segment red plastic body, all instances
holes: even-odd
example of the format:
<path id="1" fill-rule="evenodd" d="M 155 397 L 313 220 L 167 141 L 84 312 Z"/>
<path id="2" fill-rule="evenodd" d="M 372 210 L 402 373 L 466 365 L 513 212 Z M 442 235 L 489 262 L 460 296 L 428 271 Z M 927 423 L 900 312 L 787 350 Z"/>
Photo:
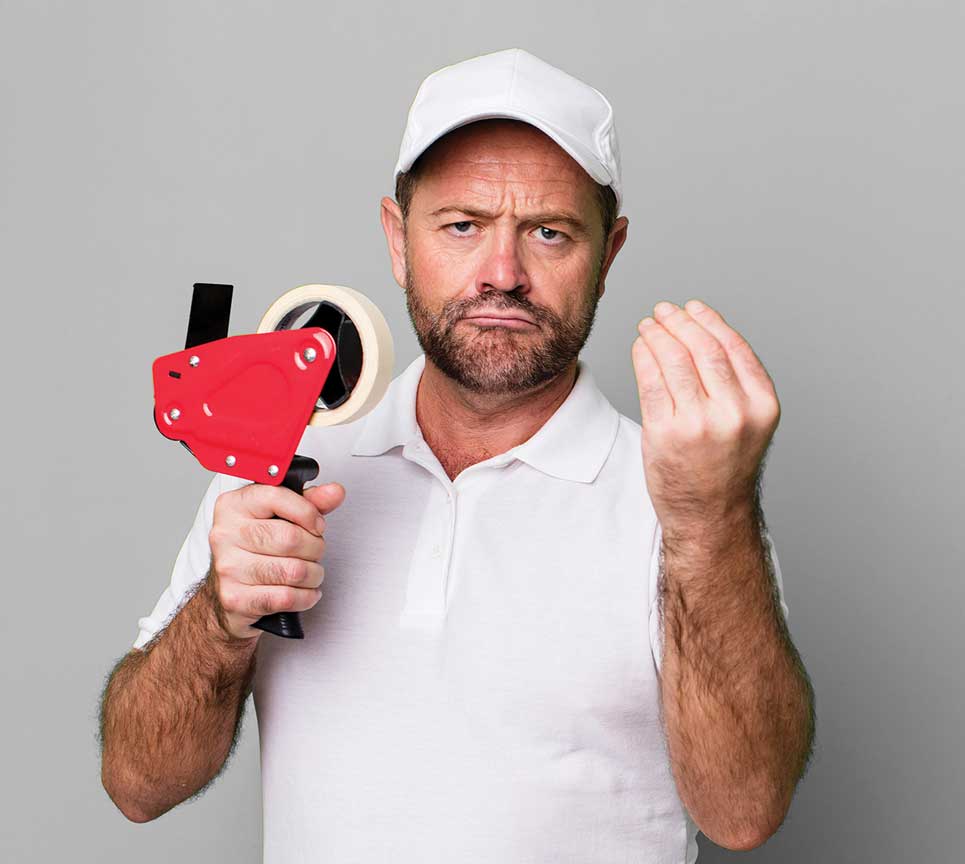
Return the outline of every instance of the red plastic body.
<path id="1" fill-rule="evenodd" d="M 164 437 L 185 443 L 200 463 L 210 470 L 271 485 L 282 483 L 335 359 L 336 349 L 332 336 L 321 328 L 298 329 L 228 337 L 156 358 L 153 364 L 156 424 Z M 315 349 L 315 360 L 307 363 L 304 352 L 309 348 Z M 191 357 L 198 357 L 197 365 L 191 366 Z M 269 474 L 269 466 L 276 466 L 277 472 Z M 175 408 L 179 414 L 175 420 L 171 415 Z"/>

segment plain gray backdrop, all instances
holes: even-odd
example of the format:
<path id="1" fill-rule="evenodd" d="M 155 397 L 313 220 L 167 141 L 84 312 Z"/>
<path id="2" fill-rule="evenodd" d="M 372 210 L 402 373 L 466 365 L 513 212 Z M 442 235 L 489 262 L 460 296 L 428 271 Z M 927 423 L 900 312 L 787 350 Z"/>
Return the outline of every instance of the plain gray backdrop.
<path id="1" fill-rule="evenodd" d="M 700 838 L 700 861 L 861 862 L 961 861 L 962 759 L 962 393 L 965 16 L 961 2 L 757 2 L 459 3 L 379 4 L 337 3 L 0 3 L 0 231 L 2 235 L 3 512 L 2 713 L 4 782 L 0 786 L 0 858 L 5 862 L 259 862 L 261 835 L 257 725 L 250 702 L 241 741 L 224 774 L 204 795 L 143 826 L 127 822 L 101 788 L 95 719 L 101 687 L 161 592 L 210 475 L 182 449 L 160 437 L 152 420 L 151 362 L 182 345 L 193 281 L 232 282 L 236 287 L 231 333 L 251 332 L 276 296 L 307 281 L 346 284 L 369 295 L 384 311 L 396 337 L 396 375 L 419 351 L 391 270 L 379 218 L 379 197 L 388 194 L 408 107 L 423 76 L 444 65 L 505 47 L 523 47 L 602 90 L 614 105 L 624 164 L 628 242 L 615 261 L 584 358 L 619 411 L 640 420 L 629 350 L 637 322 L 661 299 L 704 298 L 748 338 L 776 382 L 783 413 L 765 471 L 765 512 L 782 564 L 791 631 L 818 692 L 817 753 L 782 829 L 762 847 L 741 857 Z"/>

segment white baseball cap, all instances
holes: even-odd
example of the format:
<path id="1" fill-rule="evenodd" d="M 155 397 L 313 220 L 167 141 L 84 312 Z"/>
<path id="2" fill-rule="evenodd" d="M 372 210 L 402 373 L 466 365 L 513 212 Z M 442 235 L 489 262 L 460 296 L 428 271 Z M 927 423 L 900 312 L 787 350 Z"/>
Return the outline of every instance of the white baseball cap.
<path id="1" fill-rule="evenodd" d="M 622 204 L 620 156 L 612 106 L 598 90 L 520 48 L 513 48 L 471 58 L 435 71 L 422 81 L 410 108 L 394 176 L 409 170 L 417 158 L 435 141 L 455 128 L 486 118 L 515 118 L 535 126 L 555 141 L 598 183 L 611 186 L 616 196 L 618 213 Z"/>

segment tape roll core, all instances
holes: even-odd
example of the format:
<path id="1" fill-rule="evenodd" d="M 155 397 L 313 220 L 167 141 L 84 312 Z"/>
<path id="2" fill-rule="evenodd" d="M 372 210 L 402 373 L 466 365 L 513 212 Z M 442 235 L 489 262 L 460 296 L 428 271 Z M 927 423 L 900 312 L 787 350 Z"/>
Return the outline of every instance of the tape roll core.
<path id="1" fill-rule="evenodd" d="M 357 382 L 346 400 L 334 408 L 316 408 L 311 415 L 308 426 L 331 426 L 351 422 L 362 417 L 380 401 L 391 382 L 394 365 L 394 348 L 391 333 L 384 317 L 376 305 L 363 294 L 345 286 L 322 284 L 307 284 L 295 288 L 280 296 L 269 308 L 259 324 L 257 332 L 261 333 L 292 329 L 299 318 L 307 311 L 326 301 L 338 307 L 351 321 L 358 333 L 362 348 L 362 368 Z"/>

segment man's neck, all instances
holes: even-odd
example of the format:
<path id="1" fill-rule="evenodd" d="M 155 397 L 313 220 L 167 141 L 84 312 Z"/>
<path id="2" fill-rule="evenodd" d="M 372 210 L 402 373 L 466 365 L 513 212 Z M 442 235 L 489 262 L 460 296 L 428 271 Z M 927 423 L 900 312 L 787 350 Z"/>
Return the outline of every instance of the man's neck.
<path id="1" fill-rule="evenodd" d="M 516 394 L 481 394 L 467 390 L 440 371 L 427 357 L 417 390 L 416 416 L 424 438 L 452 479 L 469 466 L 506 451 L 532 437 L 564 402 L 575 384 L 577 365 L 575 361 L 557 377 L 533 390 Z"/>

